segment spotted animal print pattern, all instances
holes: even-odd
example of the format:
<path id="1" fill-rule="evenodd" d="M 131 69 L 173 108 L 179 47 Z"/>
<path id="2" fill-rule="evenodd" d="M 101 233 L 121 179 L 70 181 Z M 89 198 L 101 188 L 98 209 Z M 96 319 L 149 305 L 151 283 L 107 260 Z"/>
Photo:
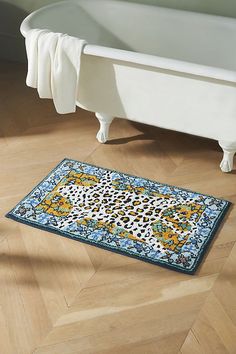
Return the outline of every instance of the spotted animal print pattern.
<path id="1" fill-rule="evenodd" d="M 150 262 L 188 273 L 194 273 L 203 256 L 205 250 L 213 236 L 230 203 L 224 200 L 151 181 L 146 179 L 121 173 L 72 160 L 65 159 L 25 198 L 6 216 L 18 221 L 63 235 Z"/>

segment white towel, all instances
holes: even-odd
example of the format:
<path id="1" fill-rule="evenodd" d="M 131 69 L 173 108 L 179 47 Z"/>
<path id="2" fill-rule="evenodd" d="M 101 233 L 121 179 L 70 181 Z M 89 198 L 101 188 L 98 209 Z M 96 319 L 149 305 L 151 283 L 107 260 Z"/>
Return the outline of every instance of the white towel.
<path id="1" fill-rule="evenodd" d="M 80 61 L 83 48 L 87 41 L 66 35 L 59 36 L 54 61 L 54 65 L 52 70 L 53 74 L 52 85 L 52 93 L 54 104 L 58 113 L 65 114 L 63 113 L 75 112 L 76 108 L 76 104 L 78 89 L 79 78 L 80 68 Z"/>
<path id="2" fill-rule="evenodd" d="M 61 114 L 75 112 L 80 69 L 80 59 L 84 45 L 86 44 L 86 41 L 73 37 L 59 33 L 55 33 L 45 30 L 33 29 L 28 32 L 26 36 L 26 49 L 28 60 L 28 71 L 26 80 L 26 84 L 31 87 L 37 88 L 40 98 L 52 98 L 57 112 Z"/>
<path id="3" fill-rule="evenodd" d="M 37 85 L 38 93 L 40 98 L 53 98 L 52 90 L 53 70 L 54 63 L 56 50 L 59 38 L 62 34 L 50 32 L 43 32 L 38 38 L 38 65 L 37 69 L 38 73 L 38 81 Z"/>
<path id="4" fill-rule="evenodd" d="M 28 31 L 25 40 L 26 50 L 28 61 L 28 71 L 26 79 L 26 84 L 31 87 L 36 88 L 37 88 L 38 78 L 38 40 L 41 34 L 45 33 L 47 31 L 43 30 L 36 29 Z"/>

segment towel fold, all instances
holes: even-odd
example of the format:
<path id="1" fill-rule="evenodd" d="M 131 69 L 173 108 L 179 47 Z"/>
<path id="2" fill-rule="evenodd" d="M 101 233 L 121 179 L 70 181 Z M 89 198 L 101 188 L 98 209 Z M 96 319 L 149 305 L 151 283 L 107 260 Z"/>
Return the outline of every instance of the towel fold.
<path id="1" fill-rule="evenodd" d="M 41 34 L 45 33 L 48 31 L 44 30 L 35 29 L 33 30 L 28 31 L 25 40 L 26 50 L 28 61 L 28 70 L 26 80 L 26 84 L 31 87 L 36 88 L 37 88 L 38 78 L 38 40 Z"/>
<path id="2" fill-rule="evenodd" d="M 28 61 L 28 71 L 26 80 L 26 84 L 31 87 L 37 88 L 40 98 L 52 98 L 56 109 L 58 113 L 62 114 L 75 112 L 80 69 L 80 60 L 84 45 L 86 44 L 86 41 L 64 34 L 58 33 L 54 33 L 48 30 L 33 29 L 28 32 L 26 36 L 26 49 Z"/>
<path id="3" fill-rule="evenodd" d="M 52 89 L 53 72 L 53 68 L 55 57 L 56 50 L 58 41 L 61 35 L 62 34 L 49 32 L 43 32 L 38 38 L 38 64 L 36 69 L 38 72 L 38 81 L 37 85 L 38 93 L 40 98 L 53 98 Z"/>
<path id="4" fill-rule="evenodd" d="M 76 103 L 77 97 L 79 76 L 80 70 L 80 60 L 84 45 L 86 44 L 86 41 L 73 37 L 67 35 L 63 35 L 59 37 L 56 50 L 52 72 L 53 72 L 52 89 L 52 94 L 54 102 L 57 112 L 62 113 L 75 112 L 76 108 Z"/>

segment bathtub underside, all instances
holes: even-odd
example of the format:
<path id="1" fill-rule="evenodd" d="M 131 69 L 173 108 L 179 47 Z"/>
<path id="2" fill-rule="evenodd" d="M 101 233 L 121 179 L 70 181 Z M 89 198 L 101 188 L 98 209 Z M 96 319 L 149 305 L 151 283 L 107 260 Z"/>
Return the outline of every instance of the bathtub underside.
<path id="1" fill-rule="evenodd" d="M 219 144 L 223 151 L 223 158 L 220 164 L 220 169 L 221 167 L 222 172 L 231 172 L 233 168 L 233 162 L 234 156 L 236 152 L 236 143 L 232 143 L 223 141 L 219 141 Z M 96 112 L 95 114 L 100 124 L 100 127 L 98 132 L 96 136 L 97 140 L 101 143 L 106 143 L 109 139 L 109 129 L 114 117 Z"/>

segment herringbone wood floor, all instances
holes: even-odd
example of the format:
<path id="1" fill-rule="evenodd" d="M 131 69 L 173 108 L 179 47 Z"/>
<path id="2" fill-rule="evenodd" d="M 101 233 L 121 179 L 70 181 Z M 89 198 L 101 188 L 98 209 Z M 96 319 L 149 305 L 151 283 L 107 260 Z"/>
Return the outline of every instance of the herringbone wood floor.
<path id="1" fill-rule="evenodd" d="M 11 208 L 64 157 L 68 157 L 217 196 L 236 202 L 236 178 L 235 171 L 230 174 L 223 174 L 218 167 L 221 157 L 221 151 L 216 142 L 205 139 L 136 124 L 123 120 L 115 120 L 111 128 L 110 143 L 101 146 L 95 139 L 98 124 L 93 114 L 79 109 L 76 114 L 61 116 L 56 114 L 51 101 L 40 100 L 34 90 L 25 87 L 25 66 L 20 64 L 0 63 L 0 132 L 1 136 L 0 145 L 1 178 L 0 189 L 1 213 L 0 236 L 0 354 L 88 354 L 160 354 L 211 354 L 236 353 L 236 209 L 232 208 L 196 275 L 190 276 L 178 273 L 64 238 L 23 225 L 4 218 L 4 214 Z"/>

